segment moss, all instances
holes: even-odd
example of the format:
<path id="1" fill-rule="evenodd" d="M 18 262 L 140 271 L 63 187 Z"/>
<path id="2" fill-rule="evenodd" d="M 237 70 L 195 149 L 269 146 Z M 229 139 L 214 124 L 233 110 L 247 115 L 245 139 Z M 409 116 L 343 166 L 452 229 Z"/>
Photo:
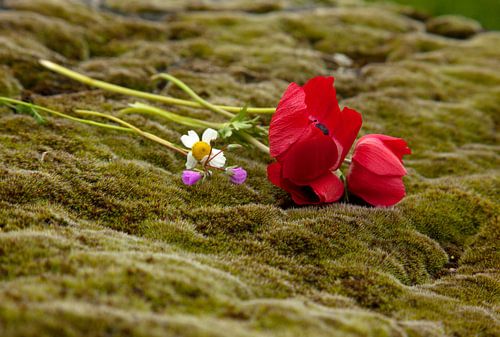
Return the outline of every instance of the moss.
<path id="1" fill-rule="evenodd" d="M 411 167 L 416 169 L 418 173 L 425 177 L 432 178 L 447 176 L 455 176 L 463 174 L 479 174 L 498 166 L 498 157 L 497 152 L 492 146 L 484 145 L 469 145 L 459 148 L 452 152 L 439 153 L 431 153 L 424 159 L 412 160 L 407 162 Z M 489 193 L 483 190 L 485 196 Z"/>
<path id="2" fill-rule="evenodd" d="M 10 31 L 0 34 L 0 40 L 2 44 L 0 51 L 0 59 L 3 65 L 8 67 L 1 75 L 2 80 L 9 89 L 11 94 L 16 94 L 16 86 L 35 90 L 40 93 L 52 93 L 67 90 L 70 85 L 67 80 L 61 79 L 43 69 L 38 63 L 38 59 L 44 58 L 48 58 L 60 61 L 64 60 L 63 57 L 52 51 L 38 41 L 21 33 L 17 34 Z M 15 84 L 15 79 L 19 84 Z M 72 84 L 73 89 L 76 86 Z"/>
<path id="3" fill-rule="evenodd" d="M 472 19 L 466 18 L 465 17 L 448 15 L 449 16 L 444 16 L 436 17 L 431 19 L 426 22 L 426 27 L 427 31 L 434 34 L 441 35 L 454 38 L 468 38 L 476 34 L 482 30 L 481 24 Z"/>
<path id="4" fill-rule="evenodd" d="M 7 3 L 7 8 L 18 10 L 21 15 L 29 18 L 41 14 L 56 22 L 65 22 L 70 26 L 65 30 L 68 34 L 79 27 L 85 29 L 79 29 L 78 34 L 79 38 L 83 40 L 81 45 L 85 47 L 85 52 L 78 57 L 86 59 L 90 55 L 116 56 L 130 49 L 130 44 L 136 39 L 157 39 L 166 38 L 167 32 L 160 25 L 140 20 L 122 20 L 120 16 L 95 11 L 81 3 L 73 0 L 68 5 L 68 1 L 58 0 L 42 0 L 26 1 L 22 0 Z M 39 27 L 39 36 L 47 39 L 54 36 L 54 42 L 43 42 L 50 47 L 52 45 L 64 40 L 59 37 L 64 32 L 53 33 L 46 30 L 53 28 L 49 27 Z M 76 52 L 73 48 L 73 54 L 63 55 L 74 58 Z M 71 47 L 71 43 L 65 47 Z M 60 53 L 59 49 L 54 49 Z"/>
<path id="5" fill-rule="evenodd" d="M 270 207 L 255 205 L 246 205 L 232 208 L 206 207 L 191 210 L 188 215 L 194 222 L 197 228 L 201 233 L 209 235 L 215 235 L 219 233 L 234 236 L 249 234 L 254 233 L 263 227 L 268 227 L 272 218 L 276 216 L 277 210 Z"/>
<path id="6" fill-rule="evenodd" d="M 468 240 L 472 236 L 477 233 L 478 229 L 483 225 L 490 223 L 495 212 L 496 207 L 492 204 L 471 193 L 456 188 L 450 187 L 451 188 L 430 189 L 423 193 L 407 198 L 403 203 L 407 213 L 411 218 L 417 228 L 422 232 L 437 240 L 446 248 L 450 250 L 450 255 L 457 257 L 457 254 L 461 254 L 461 248 Z"/>
<path id="7" fill-rule="evenodd" d="M 496 278 L 495 274 L 490 275 L 486 274 L 480 274 L 476 275 L 456 275 L 449 277 L 443 278 L 437 283 L 430 287 L 434 292 L 459 299 L 463 302 L 471 305 L 492 306 L 497 305 L 500 294 L 500 284 Z"/>
<path id="8" fill-rule="evenodd" d="M 495 272 L 496 267 L 500 261 L 500 255 L 497 248 L 497 244 L 499 237 L 498 231 L 500 224 L 498 217 L 493 216 L 491 220 L 491 225 L 486 227 L 482 227 L 478 234 L 474 238 L 460 260 L 461 264 L 461 271 L 466 274 L 473 274 L 479 271 Z"/>
<path id="9" fill-rule="evenodd" d="M 402 309 L 399 315 L 407 320 L 420 320 L 424 317 L 429 318 L 434 321 L 438 320 L 447 320 L 451 318 L 448 325 L 444 327 L 444 334 L 454 333 L 460 336 L 466 336 L 478 331 L 487 336 L 494 336 L 498 331 L 498 327 L 495 321 L 494 314 L 486 309 L 470 306 L 456 306 L 456 300 L 448 297 L 437 295 L 435 293 L 424 291 L 416 291 L 408 296 L 402 296 L 395 300 L 401 304 L 404 302 L 410 305 L 415 309 L 412 310 Z"/>
<path id="10" fill-rule="evenodd" d="M 424 32 L 424 24 L 402 14 L 399 7 L 364 4 L 360 1 L 281 1 L 275 4 L 247 1 L 207 1 L 202 4 L 148 0 L 139 2 L 107 1 L 98 10 L 74 1 L 5 1 L 0 32 L 0 91 L 71 114 L 75 106 L 113 113 L 136 99 L 91 89 L 43 70 L 37 59 L 48 58 L 100 79 L 159 94 L 187 97 L 175 87 L 148 79 L 154 72 L 172 72 L 211 102 L 234 105 L 275 106 L 290 80 L 301 84 L 314 75 L 335 75 L 341 105 L 358 109 L 364 117 L 363 133 L 383 133 L 407 139 L 414 154 L 404 158 L 409 174 L 405 179 L 408 197 L 393 208 L 374 208 L 344 204 L 295 208 L 288 195 L 267 182 L 266 173 L 267 157 L 247 147 L 227 154 L 228 161 L 246 168 L 250 175 L 245 185 L 235 186 L 222 174 L 205 183 L 187 187 L 179 179 L 185 163 L 182 157 L 140 137 L 92 127 L 49 116 L 43 125 L 3 107 L 0 113 L 0 336 L 98 335 L 171 336 L 446 336 L 497 335 L 499 210 L 497 125 L 498 121 L 498 32 L 480 32 L 462 41 Z M 175 142 L 189 129 L 154 117 L 132 114 L 121 117 L 140 127 Z M 207 110 L 167 107 L 178 112 L 205 120 L 223 121 Z M 354 65 L 340 68 L 333 54 L 347 53 Z"/>
<path id="11" fill-rule="evenodd" d="M 106 6 L 115 10 L 127 13 L 132 13 L 136 14 L 143 13 L 158 13 L 171 11 L 181 9 L 184 7 L 182 1 L 174 1 L 171 3 L 163 3 L 159 1 L 154 0 L 142 1 L 133 0 L 126 3 L 120 1 L 112 0 L 106 0 Z"/>
<path id="12" fill-rule="evenodd" d="M 0 66 L 0 70 L 2 73 L 2 77 L 0 77 L 0 95 L 9 96 L 14 96 L 18 95 L 22 88 L 22 87 L 18 80 L 14 77 L 12 75 L 11 69 L 5 66 Z"/>
<path id="13" fill-rule="evenodd" d="M 19 0 L 17 1 L 8 1 L 3 5 L 8 9 L 12 10 L 37 13 L 47 17 L 59 18 L 67 22 L 85 26 L 89 25 L 103 23 L 98 19 L 99 15 L 97 12 L 93 12 L 90 8 L 77 1 L 71 0 L 67 1 L 55 0 Z"/>
<path id="14" fill-rule="evenodd" d="M 50 49 L 55 51 L 66 57 L 78 59 L 85 59 L 88 55 L 88 47 L 83 37 L 84 35 L 82 30 L 64 21 L 53 19 L 51 20 L 39 14 L 23 12 L 9 12 L 1 12 L 1 21 L 0 30 L 14 30 L 20 35 L 24 34 L 40 42 L 45 45 Z"/>
<path id="15" fill-rule="evenodd" d="M 417 53 L 426 53 L 441 49 L 453 45 L 448 39 L 442 37 L 425 34 L 421 32 L 413 33 L 397 36 L 390 45 L 390 50 L 388 56 L 388 60 L 399 60 L 412 57 Z"/>
<path id="16" fill-rule="evenodd" d="M 489 90 L 480 94 L 475 95 L 471 100 L 471 105 L 476 108 L 482 111 L 486 114 L 491 117 L 496 127 L 500 124 L 500 118 L 497 113 L 497 109 L 494 103 L 500 96 L 500 89 L 494 89 Z"/>
<path id="17" fill-rule="evenodd" d="M 61 226 L 63 227 L 72 225 L 76 223 L 76 220 L 69 218 L 63 208 L 43 202 L 22 207 L 10 207 L 11 204 L 4 201 L 1 212 L 3 221 L 1 225 L 1 230 L 6 232 L 9 231 L 25 229 L 25 228 L 38 229 L 48 228 L 52 226 Z"/>

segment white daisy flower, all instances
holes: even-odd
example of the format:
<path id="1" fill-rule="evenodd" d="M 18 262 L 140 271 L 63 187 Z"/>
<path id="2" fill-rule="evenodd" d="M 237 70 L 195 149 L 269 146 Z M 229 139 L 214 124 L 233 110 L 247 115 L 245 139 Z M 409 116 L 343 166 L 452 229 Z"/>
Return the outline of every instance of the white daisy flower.
<path id="1" fill-rule="evenodd" d="M 219 168 L 221 168 L 225 165 L 226 159 L 222 151 L 211 147 L 210 142 L 213 140 L 217 139 L 218 134 L 216 130 L 209 128 L 203 132 L 201 142 L 197 133 L 192 130 L 188 131 L 188 134 L 181 137 L 181 142 L 188 148 L 192 150 L 187 154 L 186 169 L 193 169 L 197 165 L 198 161 L 204 165 L 208 160 L 208 165 Z"/>

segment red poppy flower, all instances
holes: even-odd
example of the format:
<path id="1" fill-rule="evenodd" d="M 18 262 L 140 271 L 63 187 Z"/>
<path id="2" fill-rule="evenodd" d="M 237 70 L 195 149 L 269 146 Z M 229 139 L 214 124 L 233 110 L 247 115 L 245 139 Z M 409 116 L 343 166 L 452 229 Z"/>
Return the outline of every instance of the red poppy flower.
<path id="1" fill-rule="evenodd" d="M 362 123 L 360 114 L 352 109 L 346 108 L 340 110 L 333 85 L 334 77 L 315 77 L 301 87 L 295 83 L 290 84 L 281 99 L 270 123 L 269 138 L 271 156 L 277 159 L 279 166 L 272 164 L 268 169 L 268 175 L 271 182 L 280 187 L 290 192 L 295 202 L 301 204 L 337 201 L 342 195 L 343 189 L 341 181 L 331 172 L 339 168 L 352 145 L 357 135 Z"/>
<path id="2" fill-rule="evenodd" d="M 377 134 L 370 134 L 359 139 L 355 147 L 351 165 L 347 177 L 348 188 L 351 193 L 361 198 L 370 204 L 376 206 L 390 206 L 395 204 L 401 200 L 405 195 L 405 189 L 402 178 L 407 172 L 402 162 L 402 156 L 412 153 L 403 139 Z"/>

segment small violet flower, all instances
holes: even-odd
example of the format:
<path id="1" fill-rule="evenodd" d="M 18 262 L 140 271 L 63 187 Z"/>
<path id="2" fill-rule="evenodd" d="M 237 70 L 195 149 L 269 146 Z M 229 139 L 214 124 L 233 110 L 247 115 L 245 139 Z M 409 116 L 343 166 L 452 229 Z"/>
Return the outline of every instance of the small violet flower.
<path id="1" fill-rule="evenodd" d="M 226 173 L 230 176 L 231 183 L 232 182 L 239 185 L 242 184 L 246 181 L 247 177 L 247 171 L 240 167 L 235 167 L 237 168 L 230 168 L 226 169 Z"/>
<path id="2" fill-rule="evenodd" d="M 202 173 L 194 171 L 188 170 L 184 170 L 182 174 L 182 180 L 184 184 L 190 186 L 195 184 L 203 177 Z"/>

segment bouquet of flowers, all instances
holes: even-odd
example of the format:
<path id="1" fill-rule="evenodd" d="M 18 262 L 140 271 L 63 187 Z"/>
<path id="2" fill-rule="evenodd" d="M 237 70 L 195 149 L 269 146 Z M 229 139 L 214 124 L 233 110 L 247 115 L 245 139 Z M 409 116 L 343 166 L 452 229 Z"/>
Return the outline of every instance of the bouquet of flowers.
<path id="1" fill-rule="evenodd" d="M 406 194 L 402 178 L 407 173 L 402 160 L 403 156 L 412 153 L 403 139 L 380 134 L 365 135 L 356 142 L 351 159 L 347 158 L 359 133 L 362 123 L 361 113 L 347 107 L 340 109 L 336 96 L 333 77 L 319 76 L 311 79 L 302 87 L 295 83 L 289 85 L 276 108 L 235 107 L 215 105 L 203 99 L 182 81 L 169 74 L 157 74 L 153 79 L 167 80 L 182 89 L 192 100 L 187 100 L 139 91 L 96 80 L 46 60 L 40 60 L 44 67 L 85 84 L 113 92 L 166 104 L 208 109 L 227 118 L 227 122 L 217 123 L 188 117 L 148 104 L 137 102 L 119 112 L 124 113 L 137 113 L 155 115 L 195 129 L 204 129 L 200 137 L 196 130 L 190 130 L 180 138 L 181 145 L 159 137 L 143 130 L 111 114 L 81 109 L 73 110 L 77 115 L 103 118 L 113 122 L 112 124 L 67 114 L 30 103 L 6 97 L 0 97 L 0 104 L 6 105 L 18 112 L 29 113 L 40 122 L 44 121 L 43 114 L 50 114 L 91 125 L 139 135 L 160 144 L 186 158 L 185 170 L 181 174 L 182 183 L 189 186 L 206 181 L 213 173 L 224 173 L 235 184 L 243 184 L 247 177 L 246 169 L 236 166 L 227 166 L 224 152 L 246 145 L 255 147 L 274 159 L 267 167 L 268 178 L 271 183 L 288 192 L 296 205 L 322 204 L 349 200 L 349 195 L 354 196 L 373 206 L 391 206 L 400 201 Z M 216 149 L 212 143 L 219 138 L 238 141 Z M 272 114 L 270 126 L 261 124 L 258 114 Z"/>

